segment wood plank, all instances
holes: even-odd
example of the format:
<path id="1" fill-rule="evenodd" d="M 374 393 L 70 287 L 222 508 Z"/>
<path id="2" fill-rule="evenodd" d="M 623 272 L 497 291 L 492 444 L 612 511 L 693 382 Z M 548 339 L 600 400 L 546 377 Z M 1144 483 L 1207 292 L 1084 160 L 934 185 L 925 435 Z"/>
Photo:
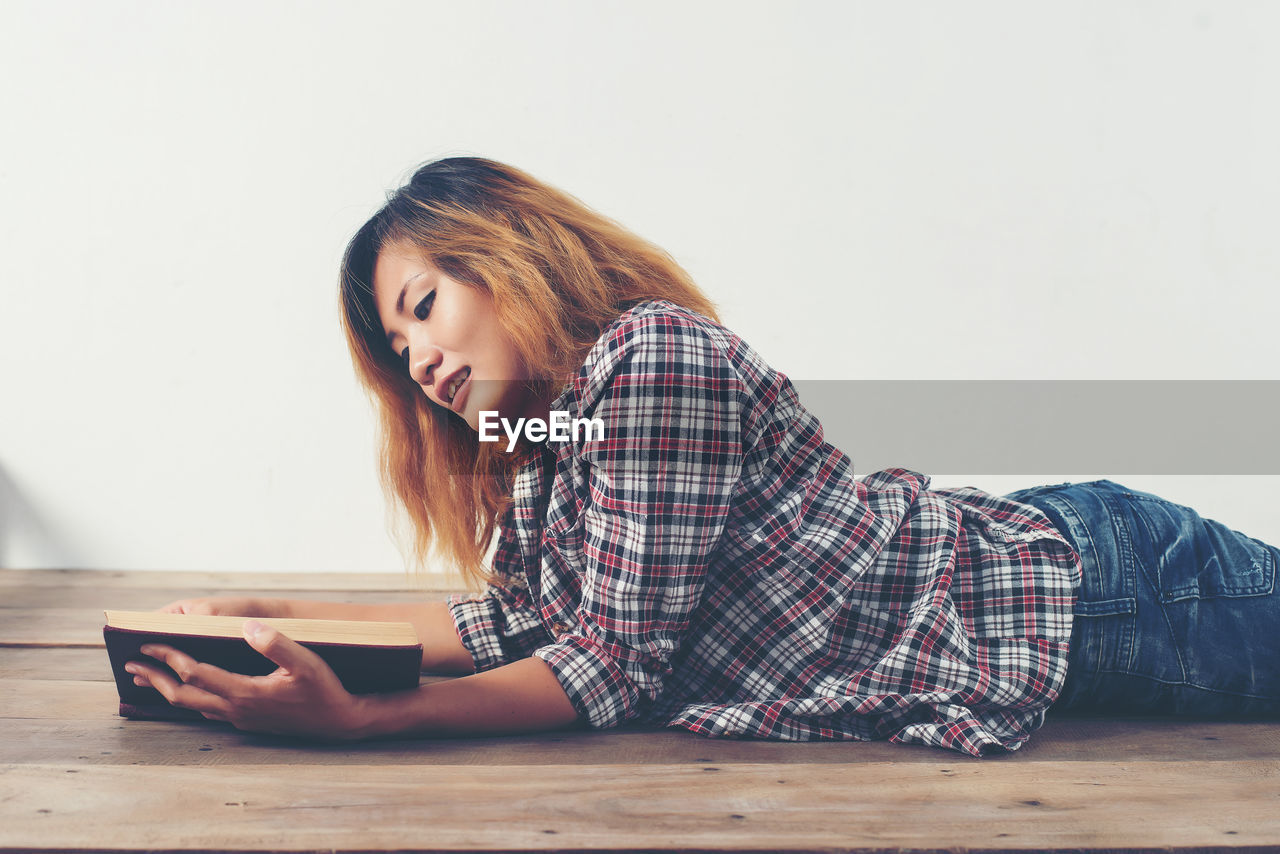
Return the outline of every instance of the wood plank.
<path id="1" fill-rule="evenodd" d="M 102 610 L 108 607 L 135 610 L 156 609 L 179 599 L 219 596 L 262 597 L 362 603 L 436 601 L 443 599 L 449 591 L 389 590 L 267 591 L 237 588 L 200 587 L 177 590 L 166 587 L 141 587 L 122 589 L 102 589 L 88 584 L 69 588 L 42 586 L 0 588 L 0 620 L 4 620 L 3 609 L 81 608 Z"/>
<path id="2" fill-rule="evenodd" d="M 151 850 L 169 847 L 255 851 L 486 850 L 735 850 L 914 851 L 1063 849 L 1101 850 L 1280 845 L 1280 773 L 1272 761 L 1156 763 L 1126 761 L 1098 763 L 1027 763 L 803 765 L 700 765 L 510 767 L 367 765 L 346 767 L 234 765 L 203 767 L 0 765 L 0 848 L 17 849 Z"/>
<path id="3" fill-rule="evenodd" d="M 104 609 L 122 607 L 120 602 L 105 597 L 103 608 L 45 608 L 28 610 L 16 609 L 0 609 L 0 647 L 106 648 L 103 638 Z"/>
<path id="4" fill-rule="evenodd" d="M 241 732 L 221 722 L 156 722 L 123 720 L 117 716 L 118 697 L 114 683 L 10 679 L 0 697 L 0 756 L 9 763 L 57 763 L 85 756 L 90 763 L 181 762 L 193 756 L 193 740 L 213 748 L 199 757 L 201 763 L 324 764 L 353 761 L 428 761 L 449 764 L 568 764 L 730 762 L 775 763 L 950 762 L 1013 761 L 1095 762 L 1127 757 L 1148 762 L 1270 760 L 1280 762 L 1280 723 L 1139 719 L 1053 718 L 1022 749 L 1006 756 L 984 761 L 932 748 L 875 742 L 788 742 L 707 738 L 676 729 L 636 727 L 600 732 L 587 730 L 482 739 L 403 739 L 335 746 Z M 110 751 L 109 758 L 99 758 L 101 749 Z"/>
<path id="5" fill-rule="evenodd" d="M 12 609 L 0 609 L 0 647 L 58 647 L 105 648 L 102 633 L 105 618 L 100 609 L 74 608 L 45 608 L 32 610 Z M 109 599 L 104 607 L 114 607 Z"/>
<path id="6" fill-rule="evenodd" d="M 0 646 L 0 679 L 80 680 L 91 681 L 111 681 L 103 649 L 69 648 L 32 648 Z"/>
<path id="7" fill-rule="evenodd" d="M 631 727 L 608 731 L 570 730 L 536 735 L 446 739 L 391 739 L 343 744 L 321 744 L 287 737 L 242 733 L 222 723 L 129 721 L 116 717 L 114 705 L 96 720 L 3 718 L 5 737 L 0 742 L 0 762 L 18 765 L 62 764 L 72 768 L 87 765 L 238 765 L 283 766 L 438 765 L 511 767 L 610 764 L 626 767 L 659 764 L 714 764 L 724 762 L 749 761 L 777 764 L 854 764 L 873 761 L 946 762 L 953 757 L 930 748 L 854 742 L 789 744 L 761 741 L 713 740 L 680 730 Z M 982 761 L 955 755 L 953 765 Z"/>
<path id="8" fill-rule="evenodd" d="M 123 570 L 45 569 L 34 570 L 0 569 L 0 588 L 37 586 L 66 587 L 85 585 L 102 588 L 166 587 L 180 591 L 201 588 L 229 588 L 262 591 L 397 590 L 451 590 L 465 587 L 455 574 L 435 573 L 414 578 L 407 573 L 305 573 L 253 572 L 191 572 Z"/>
<path id="9" fill-rule="evenodd" d="M 120 591 L 106 591 L 101 597 L 99 605 L 92 607 L 58 607 L 23 609 L 18 608 L 0 609 L 0 647 L 104 648 L 102 632 L 105 619 L 103 611 L 107 609 L 149 610 Z M 375 601 L 393 601 L 397 593 L 369 595 Z M 401 601 L 416 601 L 415 597 L 426 594 L 407 592 Z"/>
<path id="10" fill-rule="evenodd" d="M 13 718 L 27 718 L 66 721 L 97 721 L 106 717 L 117 718 L 119 697 L 114 680 L 100 681 L 38 680 L 13 678 L 5 680 L 6 690 L 0 697 L 0 719 Z M 447 680 L 454 677 L 428 675 L 420 677 L 420 684 Z M 110 676 L 109 666 L 106 656 L 102 655 L 101 667 Z M 8 739 L 0 734 L 0 746 Z"/>

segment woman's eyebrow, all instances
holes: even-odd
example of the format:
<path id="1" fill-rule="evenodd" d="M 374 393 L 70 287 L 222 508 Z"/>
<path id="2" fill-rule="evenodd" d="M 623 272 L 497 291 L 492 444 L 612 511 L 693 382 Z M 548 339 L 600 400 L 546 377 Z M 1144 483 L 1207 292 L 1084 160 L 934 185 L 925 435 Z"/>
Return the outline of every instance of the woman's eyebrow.
<path id="1" fill-rule="evenodd" d="M 399 293 L 395 307 L 395 315 L 400 316 L 403 312 L 405 299 L 408 286 L 417 278 L 425 274 L 425 271 L 421 271 L 412 275 L 405 280 Z M 394 350 L 393 340 L 394 338 L 394 332 L 388 332 L 386 337 L 389 347 Z"/>

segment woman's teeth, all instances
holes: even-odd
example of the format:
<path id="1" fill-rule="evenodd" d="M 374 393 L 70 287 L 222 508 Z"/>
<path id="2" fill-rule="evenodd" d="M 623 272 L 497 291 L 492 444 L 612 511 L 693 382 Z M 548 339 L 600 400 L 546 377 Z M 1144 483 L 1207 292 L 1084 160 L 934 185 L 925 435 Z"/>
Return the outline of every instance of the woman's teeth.
<path id="1" fill-rule="evenodd" d="M 450 384 L 447 390 L 448 402 L 452 402 L 461 386 L 470 375 L 470 367 L 463 369 L 462 373 Z"/>

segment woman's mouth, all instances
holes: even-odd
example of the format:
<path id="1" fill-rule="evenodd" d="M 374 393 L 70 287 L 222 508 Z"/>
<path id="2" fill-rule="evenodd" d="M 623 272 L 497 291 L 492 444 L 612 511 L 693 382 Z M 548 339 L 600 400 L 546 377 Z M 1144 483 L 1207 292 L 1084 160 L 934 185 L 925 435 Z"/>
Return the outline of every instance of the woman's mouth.
<path id="1" fill-rule="evenodd" d="M 466 367 L 456 375 L 445 391 L 447 400 L 450 406 L 456 410 L 461 401 L 458 397 L 459 392 L 462 390 L 471 373 L 470 367 Z"/>

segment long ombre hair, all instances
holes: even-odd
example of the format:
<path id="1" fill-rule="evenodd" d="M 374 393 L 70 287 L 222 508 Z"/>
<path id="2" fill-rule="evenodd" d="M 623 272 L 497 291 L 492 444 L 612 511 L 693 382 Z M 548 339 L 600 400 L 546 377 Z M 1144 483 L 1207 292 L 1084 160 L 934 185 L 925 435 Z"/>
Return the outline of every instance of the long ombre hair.
<path id="1" fill-rule="evenodd" d="M 485 554 L 510 504 L 514 476 L 531 453 L 527 446 L 508 454 L 501 443 L 479 443 L 477 433 L 458 415 L 431 401 L 388 345 L 373 298 L 373 273 L 378 254 L 389 244 L 412 249 L 455 281 L 489 293 L 499 321 L 535 379 L 530 390 L 558 389 L 574 375 L 603 330 L 628 308 L 650 299 L 666 299 L 720 322 L 714 305 L 668 253 L 572 197 L 512 167 L 483 158 L 455 157 L 424 164 L 353 236 L 343 256 L 340 277 L 341 320 L 356 372 L 379 412 L 380 481 L 388 500 L 402 505 L 413 526 L 412 562 L 422 570 L 433 547 L 454 563 L 469 584 L 502 583 L 483 565 Z"/>

